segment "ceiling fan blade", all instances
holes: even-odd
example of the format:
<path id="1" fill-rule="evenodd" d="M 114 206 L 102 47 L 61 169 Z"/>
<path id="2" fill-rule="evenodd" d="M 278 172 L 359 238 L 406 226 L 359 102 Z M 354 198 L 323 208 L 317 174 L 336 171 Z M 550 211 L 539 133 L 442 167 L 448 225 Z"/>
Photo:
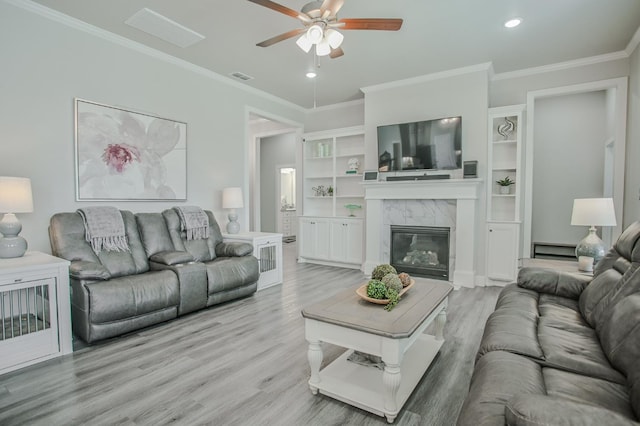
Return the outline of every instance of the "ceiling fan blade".
<path id="1" fill-rule="evenodd" d="M 322 20 L 332 16 L 336 16 L 336 15 L 344 3 L 344 0 L 324 0 L 321 7 Z"/>
<path id="2" fill-rule="evenodd" d="M 329 53 L 330 58 L 334 59 L 344 55 L 344 52 L 341 47 L 337 47 L 339 48 L 333 49 L 331 50 L 330 55 Z"/>
<path id="3" fill-rule="evenodd" d="M 254 3 L 284 14 L 301 20 L 306 23 L 311 21 L 308 16 L 302 13 L 289 8 L 269 0 L 247 0 Z"/>
<path id="4" fill-rule="evenodd" d="M 256 46 L 263 47 L 267 47 L 279 42 L 283 41 L 296 36 L 306 31 L 306 28 L 300 28 L 302 29 L 297 29 L 289 31 L 271 38 L 256 44 Z"/>
<path id="5" fill-rule="evenodd" d="M 347 19 L 340 19 L 337 23 L 336 27 L 346 30 L 374 30 L 397 31 L 402 27 L 403 19 L 368 18 L 359 18 L 351 19 L 345 18 Z"/>

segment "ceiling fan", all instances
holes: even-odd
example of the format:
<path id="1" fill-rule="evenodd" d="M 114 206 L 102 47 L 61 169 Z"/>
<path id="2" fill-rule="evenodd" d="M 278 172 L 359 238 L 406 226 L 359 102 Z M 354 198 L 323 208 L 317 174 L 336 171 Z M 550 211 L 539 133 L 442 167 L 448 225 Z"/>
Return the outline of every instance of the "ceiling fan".
<path id="1" fill-rule="evenodd" d="M 344 53 L 340 46 L 345 37 L 336 29 L 347 30 L 377 30 L 396 31 L 400 29 L 403 23 L 402 19 L 367 18 L 337 19 L 337 13 L 344 4 L 344 0 L 316 0 L 305 5 L 299 12 L 269 0 L 248 0 L 252 2 L 300 20 L 305 28 L 294 29 L 256 44 L 261 47 L 267 47 L 284 40 L 301 35 L 295 43 L 305 52 L 309 52 L 315 44 L 317 56 L 324 56 L 328 55 L 332 58 L 341 57 Z"/>

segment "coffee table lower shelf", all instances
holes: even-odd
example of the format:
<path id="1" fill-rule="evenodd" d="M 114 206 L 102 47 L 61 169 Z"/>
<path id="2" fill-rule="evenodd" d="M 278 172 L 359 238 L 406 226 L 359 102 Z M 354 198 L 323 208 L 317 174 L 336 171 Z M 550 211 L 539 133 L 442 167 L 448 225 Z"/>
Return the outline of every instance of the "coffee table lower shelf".
<path id="1" fill-rule="evenodd" d="M 389 414 L 384 412 L 385 398 L 385 388 L 383 382 L 383 371 L 373 366 L 364 366 L 347 360 L 354 350 L 347 351 L 319 372 L 320 382 L 315 385 L 321 393 L 351 405 L 383 417 Z M 436 340 L 435 336 L 422 333 L 404 355 L 400 369 L 401 378 L 396 398 L 397 407 L 399 412 L 436 356 L 445 340 Z"/>

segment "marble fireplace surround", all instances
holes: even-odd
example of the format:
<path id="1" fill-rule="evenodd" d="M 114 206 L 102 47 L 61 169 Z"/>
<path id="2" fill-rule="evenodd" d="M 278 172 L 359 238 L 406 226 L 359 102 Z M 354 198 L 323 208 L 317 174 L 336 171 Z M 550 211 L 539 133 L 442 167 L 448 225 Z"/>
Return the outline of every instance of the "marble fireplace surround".
<path id="1" fill-rule="evenodd" d="M 447 179 L 445 180 L 415 181 L 367 182 L 363 183 L 365 189 L 366 211 L 366 243 L 364 272 L 369 275 L 376 265 L 389 262 L 390 238 L 390 225 L 437 226 L 449 227 L 451 231 L 450 238 L 450 279 L 456 286 L 475 287 L 475 256 L 476 212 L 479 193 L 482 181 L 478 179 Z"/>

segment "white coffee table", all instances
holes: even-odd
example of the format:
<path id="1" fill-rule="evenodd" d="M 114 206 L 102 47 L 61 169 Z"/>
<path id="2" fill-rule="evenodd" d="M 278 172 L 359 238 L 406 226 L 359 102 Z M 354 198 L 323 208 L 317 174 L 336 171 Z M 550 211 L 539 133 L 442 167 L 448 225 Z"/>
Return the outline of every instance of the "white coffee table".
<path id="1" fill-rule="evenodd" d="M 311 370 L 309 385 L 313 394 L 321 393 L 386 418 L 391 424 L 437 354 L 442 345 L 448 295 L 453 288 L 448 282 L 417 278 L 416 283 L 391 312 L 385 311 L 383 305 L 372 304 L 361 299 L 355 293 L 355 288 L 344 291 L 328 299 L 307 307 L 302 312 L 305 322 L 306 339 L 309 343 L 308 358 Z M 323 355 L 320 341 L 351 349 L 320 371 Z M 347 360 L 354 350 L 381 357 L 384 364 L 384 371 L 374 366 L 364 366 Z M 426 328 L 435 320 L 435 335 L 425 334 Z"/>

